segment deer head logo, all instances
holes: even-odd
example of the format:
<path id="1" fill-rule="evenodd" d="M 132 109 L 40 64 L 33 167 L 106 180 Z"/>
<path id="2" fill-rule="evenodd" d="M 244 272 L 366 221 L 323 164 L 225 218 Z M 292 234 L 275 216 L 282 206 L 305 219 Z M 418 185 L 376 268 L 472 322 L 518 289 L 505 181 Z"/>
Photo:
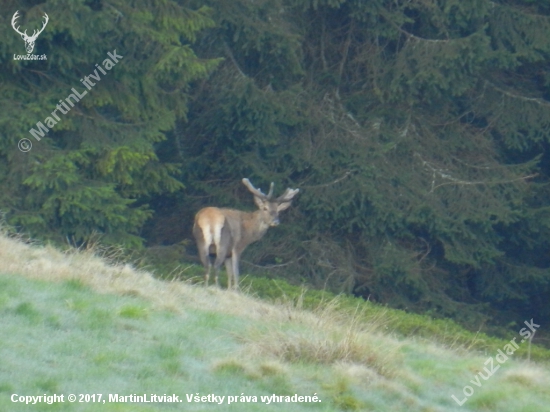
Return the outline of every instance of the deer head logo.
<path id="1" fill-rule="evenodd" d="M 21 35 L 22 38 L 25 42 L 25 46 L 28 54 L 32 53 L 34 48 L 36 39 L 45 28 L 49 20 L 48 14 L 44 13 L 44 20 L 42 28 L 39 30 L 34 30 L 33 34 L 30 36 L 27 35 L 26 30 L 22 33 L 19 29 L 20 25 L 16 27 L 16 21 L 18 17 L 18 11 L 16 11 L 13 16 L 11 23 L 13 28 L 17 33 Z"/>

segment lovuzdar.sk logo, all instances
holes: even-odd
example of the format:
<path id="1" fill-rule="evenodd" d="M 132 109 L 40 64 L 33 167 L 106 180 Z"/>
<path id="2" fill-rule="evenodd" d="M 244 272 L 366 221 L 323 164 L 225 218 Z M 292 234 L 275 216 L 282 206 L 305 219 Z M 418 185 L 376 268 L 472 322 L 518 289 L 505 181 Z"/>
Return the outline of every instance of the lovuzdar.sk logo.
<path id="1" fill-rule="evenodd" d="M 26 29 L 23 33 L 19 30 L 20 26 L 16 26 L 19 15 L 19 11 L 16 11 L 13 16 L 11 23 L 13 28 L 21 37 L 24 40 L 27 53 L 27 55 L 14 55 L 14 60 L 45 60 L 47 59 L 45 54 L 41 55 L 36 55 L 32 53 L 34 49 L 36 40 L 43 31 L 48 23 L 49 19 L 48 15 L 45 12 L 43 18 L 44 20 L 41 29 L 37 30 L 34 30 L 32 35 L 28 35 Z"/>

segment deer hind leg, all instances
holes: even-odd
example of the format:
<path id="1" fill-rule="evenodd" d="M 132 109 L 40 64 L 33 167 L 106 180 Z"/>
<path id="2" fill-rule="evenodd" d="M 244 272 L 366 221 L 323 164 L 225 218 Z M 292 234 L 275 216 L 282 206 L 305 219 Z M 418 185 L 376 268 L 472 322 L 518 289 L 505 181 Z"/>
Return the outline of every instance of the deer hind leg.
<path id="1" fill-rule="evenodd" d="M 223 264 L 226 258 L 226 255 L 227 251 L 224 251 L 222 247 L 217 250 L 216 258 L 214 263 L 215 275 L 215 280 L 216 286 L 220 287 L 219 286 L 219 274 L 221 265 Z"/>
<path id="2" fill-rule="evenodd" d="M 205 286 L 209 286 L 209 281 L 211 270 L 214 265 L 215 284 L 218 285 L 218 276 L 220 264 L 218 264 L 218 258 L 216 253 L 216 259 L 213 265 L 210 256 L 210 251 L 214 252 L 216 250 L 210 247 L 205 251 L 201 251 L 200 254 L 201 260 L 206 269 L 205 276 Z"/>
<path id="3" fill-rule="evenodd" d="M 232 288 L 232 282 L 234 279 L 234 275 L 232 265 L 232 258 L 230 257 L 225 260 L 225 264 L 227 275 L 227 284 L 228 290 Z"/>
<path id="4" fill-rule="evenodd" d="M 201 261 L 206 270 L 204 277 L 205 277 L 205 286 L 208 286 L 212 264 L 209 255 L 209 247 L 206 247 L 206 250 L 199 250 L 199 253 Z"/>
<path id="5" fill-rule="evenodd" d="M 209 236 L 207 240 L 202 230 L 195 224 L 193 228 L 193 233 L 197 242 L 198 252 L 201 262 L 206 269 L 204 277 L 205 277 L 205 285 L 208 286 L 209 280 L 212 264 L 209 256 L 210 254 L 210 246 L 212 241 Z"/>
<path id="6" fill-rule="evenodd" d="M 217 244 L 217 252 L 216 259 L 214 265 L 216 269 L 216 284 L 219 286 L 218 276 L 221 265 L 225 262 L 226 270 L 227 268 L 227 261 L 231 259 L 230 254 L 230 250 L 232 242 L 232 238 L 230 228 L 226 222 L 222 228 L 221 227 L 219 240 Z M 232 272 L 227 271 L 228 281 L 228 287 L 230 289 Z"/>
<path id="7" fill-rule="evenodd" d="M 220 262 L 219 265 L 216 258 L 215 269 L 215 283 L 216 287 L 220 288 L 219 279 L 219 275 L 221 264 Z"/>

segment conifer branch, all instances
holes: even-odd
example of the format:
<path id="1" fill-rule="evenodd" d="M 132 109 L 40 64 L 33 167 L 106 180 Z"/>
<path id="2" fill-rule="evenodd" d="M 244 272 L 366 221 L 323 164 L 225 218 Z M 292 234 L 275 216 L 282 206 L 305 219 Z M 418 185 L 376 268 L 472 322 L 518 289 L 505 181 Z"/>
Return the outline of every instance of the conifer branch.
<path id="1" fill-rule="evenodd" d="M 242 71 L 235 58 L 231 50 L 225 41 L 223 41 L 224 50 L 231 61 L 241 76 L 245 78 L 247 77 L 246 74 Z"/>
<path id="2" fill-rule="evenodd" d="M 526 176 L 521 176 L 517 178 L 513 179 L 508 179 L 493 181 L 466 181 L 454 178 L 450 176 L 446 176 L 444 177 L 454 180 L 450 182 L 446 182 L 439 184 L 432 188 L 431 192 L 440 187 L 453 184 L 460 185 L 485 185 L 504 184 L 511 183 L 522 180 L 526 180 L 538 176 L 538 173 L 534 173 Z"/>
<path id="3" fill-rule="evenodd" d="M 325 32 L 326 28 L 325 25 L 325 21 L 326 20 L 322 19 L 322 30 L 320 44 L 320 50 L 321 60 L 323 64 L 323 67 L 324 71 L 328 71 L 328 66 L 325 55 Z"/>
<path id="4" fill-rule="evenodd" d="M 345 179 L 352 174 L 353 170 L 349 170 L 344 173 L 344 175 L 338 178 L 331 182 L 326 183 L 317 185 L 312 185 L 308 186 L 300 185 L 300 188 L 316 188 L 327 187 L 335 184 Z"/>
<path id="5" fill-rule="evenodd" d="M 420 37 L 409 32 L 404 29 L 391 20 L 390 18 L 383 13 L 381 15 L 385 18 L 387 22 L 391 25 L 397 30 L 406 36 L 410 39 L 412 38 L 416 40 L 419 40 L 427 42 L 438 43 L 445 43 L 449 42 L 454 39 L 429 39 Z"/>
<path id="6" fill-rule="evenodd" d="M 485 180 L 469 181 L 453 177 L 447 170 L 435 167 L 434 165 L 424 159 L 416 152 L 415 156 L 420 158 L 423 166 L 432 172 L 432 179 L 431 188 L 429 192 L 432 193 L 437 189 L 443 186 L 450 185 L 484 185 L 505 184 L 533 178 L 539 175 L 536 172 L 528 175 L 515 178 L 490 181 Z M 443 179 L 447 179 L 448 181 L 435 185 L 436 175 Z"/>
<path id="7" fill-rule="evenodd" d="M 499 87 L 487 80 L 485 80 L 486 85 L 487 84 L 497 91 L 509 97 L 522 100 L 525 101 L 537 103 L 537 104 L 545 106 L 550 107 L 550 102 L 547 101 L 540 98 L 522 96 L 503 89 Z"/>
<path id="8" fill-rule="evenodd" d="M 343 55 L 341 61 L 339 65 L 338 74 L 338 85 L 340 84 L 342 77 L 344 69 L 348 56 L 351 43 L 352 34 L 354 30 L 354 21 L 352 18 L 350 25 L 347 35 L 347 37 L 344 46 Z"/>
<path id="9" fill-rule="evenodd" d="M 261 265 L 255 264 L 247 260 L 241 260 L 242 263 L 258 268 L 263 269 L 272 269 L 284 267 L 289 266 L 298 262 L 304 258 L 306 254 L 302 254 L 302 255 L 295 259 L 289 261 L 285 263 L 277 264 L 265 265 Z"/>
<path id="10" fill-rule="evenodd" d="M 124 18 L 124 14 L 119 10 L 109 3 L 107 2 L 104 3 L 104 4 L 112 8 L 114 11 L 117 17 L 116 18 L 117 23 L 119 19 Z"/>

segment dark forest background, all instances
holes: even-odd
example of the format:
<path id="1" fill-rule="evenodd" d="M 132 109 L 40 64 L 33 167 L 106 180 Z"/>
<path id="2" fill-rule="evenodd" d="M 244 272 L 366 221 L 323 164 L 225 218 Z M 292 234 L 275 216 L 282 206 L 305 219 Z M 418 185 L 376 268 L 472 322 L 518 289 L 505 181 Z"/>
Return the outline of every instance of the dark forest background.
<path id="1" fill-rule="evenodd" d="M 352 294 L 400 308 L 451 317 L 476 329 L 489 322 L 507 324 L 533 318 L 541 324 L 550 316 L 550 154 L 550 0 L 259 0 L 149 1 L 99 0 L 3 1 L 0 29 L 0 208 L 8 225 L 37 238 L 80 246 L 99 234 L 102 243 L 134 247 L 175 244 L 190 239 L 193 214 L 206 204 L 253 209 L 252 198 L 240 181 L 244 176 L 265 190 L 273 180 L 277 194 L 289 186 L 302 191 L 282 218 L 283 224 L 247 250 L 244 258 L 259 265 L 277 264 L 271 274 L 293 282 Z M 123 57 L 40 142 L 28 133 L 75 89 L 84 90 L 81 81 L 114 50 Z M 41 27 L 44 11 L 50 22 L 37 40 L 34 54 L 47 54 L 47 61 L 14 61 L 13 54 L 24 54 L 24 43 L 10 25 L 14 11 L 20 10 L 19 25 L 30 32 Z M 21 138 L 31 139 L 33 149 L 23 154 L 16 146 Z"/>

